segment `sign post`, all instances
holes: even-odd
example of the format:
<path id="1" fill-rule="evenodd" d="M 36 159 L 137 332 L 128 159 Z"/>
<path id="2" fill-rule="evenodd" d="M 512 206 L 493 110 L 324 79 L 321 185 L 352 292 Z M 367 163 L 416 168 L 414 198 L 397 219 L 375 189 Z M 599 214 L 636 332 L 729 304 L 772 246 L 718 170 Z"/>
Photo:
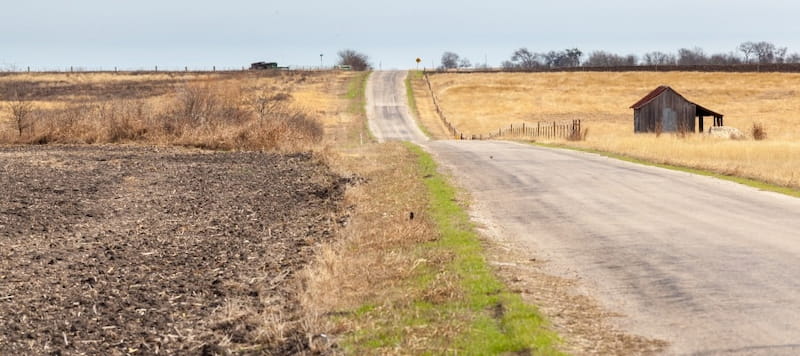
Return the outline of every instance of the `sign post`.
<path id="1" fill-rule="evenodd" d="M 417 68 L 418 71 L 419 69 L 419 65 L 421 62 L 422 61 L 421 58 L 417 57 L 419 58 L 416 58 Z"/>

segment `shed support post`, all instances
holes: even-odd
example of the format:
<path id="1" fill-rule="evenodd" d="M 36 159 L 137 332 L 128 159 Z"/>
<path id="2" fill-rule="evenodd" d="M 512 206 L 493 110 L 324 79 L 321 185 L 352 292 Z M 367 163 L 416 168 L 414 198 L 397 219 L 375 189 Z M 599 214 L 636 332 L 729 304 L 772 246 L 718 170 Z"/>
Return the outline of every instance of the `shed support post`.
<path id="1" fill-rule="evenodd" d="M 699 117 L 699 133 L 703 133 L 704 131 L 704 118 L 701 114 Z"/>

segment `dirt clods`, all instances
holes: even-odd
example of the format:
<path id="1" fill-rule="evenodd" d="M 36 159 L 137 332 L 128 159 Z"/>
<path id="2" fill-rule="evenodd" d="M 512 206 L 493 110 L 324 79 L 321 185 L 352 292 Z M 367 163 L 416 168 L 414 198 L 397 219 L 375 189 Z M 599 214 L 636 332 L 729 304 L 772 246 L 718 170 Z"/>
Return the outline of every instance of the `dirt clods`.
<path id="1" fill-rule="evenodd" d="M 170 354 L 291 353 L 306 347 L 297 312 L 295 273 L 307 263 L 316 244 L 332 236 L 336 227 L 346 221 L 338 206 L 347 183 L 307 154 L 284 155 L 247 152 L 211 152 L 181 149 L 116 146 L 41 146 L 37 147 L 0 147 L 0 348 L 0 354 Z"/>

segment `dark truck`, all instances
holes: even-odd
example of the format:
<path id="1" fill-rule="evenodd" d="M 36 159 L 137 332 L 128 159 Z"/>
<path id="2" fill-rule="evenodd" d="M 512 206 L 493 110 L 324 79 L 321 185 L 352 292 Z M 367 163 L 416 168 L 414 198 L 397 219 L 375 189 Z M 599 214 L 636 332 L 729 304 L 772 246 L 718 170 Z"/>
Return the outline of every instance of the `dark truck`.
<path id="1" fill-rule="evenodd" d="M 288 69 L 288 67 L 279 67 L 277 62 L 256 62 L 251 64 L 250 69 L 251 70 L 260 70 L 279 69 Z"/>

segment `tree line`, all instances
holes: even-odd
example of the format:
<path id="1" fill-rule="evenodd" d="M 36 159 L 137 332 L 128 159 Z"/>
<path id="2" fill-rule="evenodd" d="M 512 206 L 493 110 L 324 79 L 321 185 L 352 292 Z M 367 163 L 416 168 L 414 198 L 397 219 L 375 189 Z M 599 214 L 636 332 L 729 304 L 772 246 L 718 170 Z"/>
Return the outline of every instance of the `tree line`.
<path id="1" fill-rule="evenodd" d="M 622 55 L 601 50 L 591 52 L 584 60 L 584 52 L 577 48 L 571 48 L 557 51 L 539 52 L 533 52 L 524 47 L 515 50 L 509 59 L 502 62 L 502 67 L 508 69 L 537 69 L 541 68 L 590 67 L 607 67 L 643 65 L 647 66 L 672 65 L 717 65 L 800 63 L 800 53 L 788 53 L 788 47 L 779 47 L 772 43 L 764 41 L 756 42 L 747 41 L 740 44 L 735 51 L 724 53 L 716 53 L 708 54 L 700 47 L 678 49 L 676 53 L 668 53 L 657 51 L 648 52 L 640 56 L 633 54 Z M 471 68 L 469 60 L 447 50 L 442 56 L 440 69 Z"/>

